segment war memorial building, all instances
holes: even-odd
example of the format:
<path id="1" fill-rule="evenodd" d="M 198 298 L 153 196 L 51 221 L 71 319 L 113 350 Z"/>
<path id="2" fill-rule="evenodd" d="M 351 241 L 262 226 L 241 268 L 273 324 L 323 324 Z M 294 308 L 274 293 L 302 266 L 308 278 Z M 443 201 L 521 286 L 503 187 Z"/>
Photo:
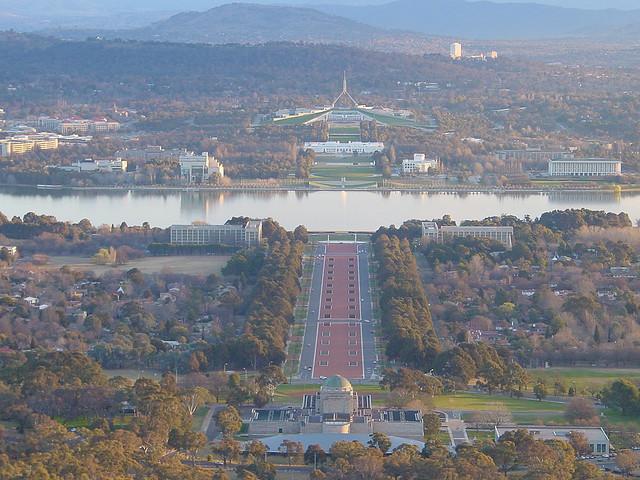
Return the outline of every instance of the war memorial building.
<path id="1" fill-rule="evenodd" d="M 341 440 L 355 440 L 366 444 L 371 434 L 378 432 L 387 434 L 392 442 L 393 447 L 403 444 L 411 444 L 422 448 L 424 435 L 423 419 L 421 410 L 382 408 L 373 408 L 371 395 L 359 395 L 347 379 L 339 375 L 334 375 L 326 379 L 317 393 L 304 395 L 301 407 L 289 407 L 253 410 L 249 424 L 248 433 L 250 437 L 257 437 L 271 449 L 276 449 L 284 439 L 300 442 L 306 447 L 312 444 L 326 444 L 328 449 L 332 443 Z"/>

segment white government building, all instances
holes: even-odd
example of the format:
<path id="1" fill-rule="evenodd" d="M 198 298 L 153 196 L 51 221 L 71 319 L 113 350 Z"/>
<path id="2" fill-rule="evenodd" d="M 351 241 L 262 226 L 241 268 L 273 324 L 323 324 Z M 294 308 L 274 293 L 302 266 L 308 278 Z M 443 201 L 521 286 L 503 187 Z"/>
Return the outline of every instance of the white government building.
<path id="1" fill-rule="evenodd" d="M 548 172 L 549 176 L 564 177 L 599 176 L 618 176 L 622 174 L 622 162 L 618 160 L 596 158 L 570 159 L 557 159 L 549 160 L 548 165 Z"/>
<path id="2" fill-rule="evenodd" d="M 343 155 L 366 154 L 373 154 L 376 152 L 382 152 L 384 149 L 384 143 L 380 142 L 346 142 L 328 141 L 326 142 L 305 142 L 304 147 L 305 150 L 309 149 L 314 151 L 317 154 L 332 154 Z"/>
<path id="3" fill-rule="evenodd" d="M 403 174 L 425 174 L 429 173 L 429 169 L 437 169 L 439 163 L 437 159 L 427 159 L 425 154 L 414 154 L 413 159 L 403 159 L 402 164 L 402 168 Z"/>
<path id="4" fill-rule="evenodd" d="M 253 410 L 248 426 L 248 435 L 266 444 L 270 452 L 277 452 L 283 440 L 288 440 L 302 443 L 305 450 L 309 445 L 318 444 L 326 451 L 337 441 L 357 441 L 366 445 L 372 433 L 379 432 L 389 435 L 393 449 L 402 444 L 414 445 L 420 449 L 424 446 L 424 428 L 422 411 L 415 409 L 380 408 L 373 407 L 371 394 L 361 395 L 354 391 L 352 384 L 345 378 L 339 375 L 335 375 L 326 379 L 317 394 L 304 394 L 301 407 L 262 408 Z"/>
<path id="5" fill-rule="evenodd" d="M 487 238 L 503 244 L 507 249 L 511 249 L 513 244 L 513 237 L 514 229 L 510 226 L 445 226 L 439 227 L 436 222 L 422 222 L 422 237 L 423 243 L 434 241 L 440 243 L 450 238 L 461 237 Z"/>
<path id="6" fill-rule="evenodd" d="M 259 245 L 262 240 L 262 220 L 250 220 L 243 224 L 235 224 L 213 225 L 205 224 L 183 225 L 172 225 L 170 228 L 170 243 L 176 245 L 223 245 L 245 247 L 253 247 Z"/>
<path id="7" fill-rule="evenodd" d="M 450 57 L 455 60 L 461 59 L 463 55 L 462 44 L 458 42 L 455 42 L 450 45 Z"/>
<path id="8" fill-rule="evenodd" d="M 55 167 L 61 170 L 76 172 L 89 172 L 112 173 L 119 173 L 126 172 L 128 163 L 127 161 L 117 157 L 115 160 L 107 160 L 103 159 L 99 160 L 94 160 L 89 158 L 87 159 L 78 160 L 70 166 L 61 166 Z"/>
<path id="9" fill-rule="evenodd" d="M 192 152 L 183 153 L 179 158 L 180 170 L 181 178 L 187 183 L 201 183 L 205 182 L 210 178 L 212 174 L 217 174 L 220 178 L 224 177 L 224 169 L 223 165 L 205 151 L 201 155 L 197 155 Z"/>

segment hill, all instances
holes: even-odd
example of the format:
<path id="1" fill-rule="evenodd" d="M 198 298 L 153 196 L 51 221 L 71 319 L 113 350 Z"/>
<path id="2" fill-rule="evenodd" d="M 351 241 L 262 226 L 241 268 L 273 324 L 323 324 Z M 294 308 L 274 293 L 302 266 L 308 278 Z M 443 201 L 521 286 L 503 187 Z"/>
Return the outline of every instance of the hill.
<path id="1" fill-rule="evenodd" d="M 611 9 L 607 10 L 591 10 L 559 7 L 532 3 L 495 3 L 486 1 L 446 0 L 398 0 L 387 4 L 366 6 L 325 5 L 316 7 L 326 13 L 339 15 L 371 25 L 387 28 L 407 30 L 432 35 L 444 35 L 478 39 L 562 37 L 582 34 L 591 30 L 613 30 L 620 26 L 635 22 L 640 22 L 640 10 L 624 11 Z"/>
<path id="2" fill-rule="evenodd" d="M 232 3 L 207 10 L 203 12 L 184 12 L 153 24 L 148 27 L 128 32 L 126 37 L 144 40 L 162 40 L 184 42 L 196 42 L 217 44 L 222 43 L 235 43 L 252 44 L 273 41 L 298 41 L 320 43 L 328 43 L 364 41 L 389 34 L 384 30 L 341 17 L 320 12 L 309 8 L 287 7 L 253 4 Z"/>

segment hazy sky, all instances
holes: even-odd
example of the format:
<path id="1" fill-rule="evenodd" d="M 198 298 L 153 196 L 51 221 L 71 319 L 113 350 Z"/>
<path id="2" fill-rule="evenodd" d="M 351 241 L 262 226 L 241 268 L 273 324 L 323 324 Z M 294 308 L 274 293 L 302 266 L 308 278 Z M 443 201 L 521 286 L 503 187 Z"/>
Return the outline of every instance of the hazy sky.
<path id="1" fill-rule="evenodd" d="M 640 0 L 490 0 L 492 1 L 502 3 L 537 3 L 553 5 L 566 7 L 579 8 L 599 9 L 614 8 L 629 10 L 632 9 L 640 9 Z"/>

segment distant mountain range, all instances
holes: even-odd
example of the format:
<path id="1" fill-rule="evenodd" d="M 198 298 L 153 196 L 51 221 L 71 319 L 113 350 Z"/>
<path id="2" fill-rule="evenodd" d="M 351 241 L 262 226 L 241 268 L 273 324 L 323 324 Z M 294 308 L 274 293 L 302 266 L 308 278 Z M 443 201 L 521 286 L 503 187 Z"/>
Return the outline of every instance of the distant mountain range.
<path id="1" fill-rule="evenodd" d="M 408 30 L 433 35 L 444 35 L 465 38 L 495 39 L 514 38 L 537 38 L 570 36 L 587 32 L 591 29 L 595 31 L 612 30 L 622 25 L 640 22 L 640 10 L 624 11 L 611 9 L 604 11 L 560 7 L 530 3 L 495 3 L 487 1 L 445 0 L 398 0 L 383 5 L 357 6 L 333 5 L 317 6 L 321 11 L 342 16 L 371 25 L 387 28 Z"/>
<path id="2" fill-rule="evenodd" d="M 119 22 L 112 23 L 90 16 L 48 22 L 37 29 L 60 37 L 76 39 L 97 36 L 113 38 L 183 42 L 222 43 L 262 43 L 272 41 L 298 41 L 320 43 L 341 43 L 364 46 L 375 45 L 391 45 L 395 42 L 416 45 L 418 50 L 423 49 L 428 35 L 432 41 L 437 37 L 486 40 L 491 39 L 539 39 L 575 36 L 582 37 L 600 37 L 609 39 L 634 38 L 640 24 L 640 10 L 629 11 L 572 9 L 531 3 L 497 3 L 486 1 L 448 0 L 397 0 L 390 3 L 363 6 L 333 5 L 318 5 L 313 8 L 243 3 L 226 4 L 202 12 L 192 11 L 162 16 L 160 11 L 128 14 L 123 12 L 118 13 Z M 0 27 L 10 19 L 14 14 L 0 9 Z M 97 0 L 69 0 L 86 7 L 95 4 Z M 167 8 L 174 0 L 159 0 L 155 5 L 159 8 Z M 125 0 L 105 0 L 122 8 L 126 8 Z M 208 0 L 186 0 L 187 5 L 194 2 L 204 3 Z M 67 4 L 65 12 L 72 13 L 73 7 Z M 149 20 L 146 25 L 141 22 L 141 17 Z M 88 8 L 87 12 L 97 13 L 94 9 Z M 36 3 L 49 0 L 31 0 Z M 142 4 L 148 4 L 148 0 L 142 0 Z"/>

